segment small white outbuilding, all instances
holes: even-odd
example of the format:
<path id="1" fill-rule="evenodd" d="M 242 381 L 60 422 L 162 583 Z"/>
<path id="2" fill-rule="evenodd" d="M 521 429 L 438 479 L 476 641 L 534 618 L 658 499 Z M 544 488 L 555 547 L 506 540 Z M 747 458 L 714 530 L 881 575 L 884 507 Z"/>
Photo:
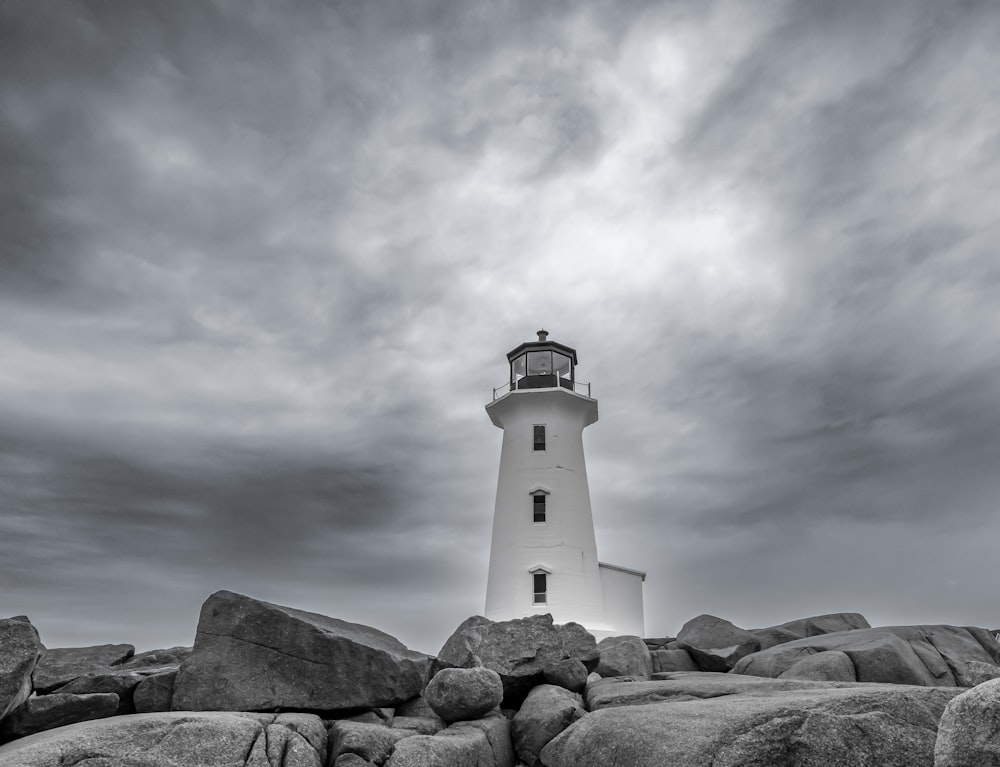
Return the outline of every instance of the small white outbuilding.
<path id="1" fill-rule="evenodd" d="M 579 622 L 599 638 L 624 634 L 644 635 L 643 594 L 644 572 L 602 563 L 598 558 L 582 437 L 583 429 L 598 420 L 597 400 L 591 397 L 590 385 L 576 381 L 577 353 L 573 348 L 547 340 L 547 331 L 541 330 L 536 341 L 523 343 L 508 353 L 509 381 L 497 389 L 486 409 L 493 424 L 504 431 L 494 516 L 485 613 L 491 620 L 506 620 L 541 613 L 552 613 L 555 623 Z"/>

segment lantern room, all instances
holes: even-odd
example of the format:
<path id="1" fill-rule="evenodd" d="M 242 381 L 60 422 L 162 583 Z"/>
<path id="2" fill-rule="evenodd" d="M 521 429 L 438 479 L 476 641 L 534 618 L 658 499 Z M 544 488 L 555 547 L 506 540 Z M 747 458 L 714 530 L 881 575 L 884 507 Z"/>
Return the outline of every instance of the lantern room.
<path id="1" fill-rule="evenodd" d="M 577 363 L 577 355 L 575 350 L 565 345 L 547 340 L 548 332 L 539 329 L 537 341 L 523 343 L 507 354 L 510 366 L 510 390 L 563 387 L 571 390 L 575 390 L 575 367 Z"/>

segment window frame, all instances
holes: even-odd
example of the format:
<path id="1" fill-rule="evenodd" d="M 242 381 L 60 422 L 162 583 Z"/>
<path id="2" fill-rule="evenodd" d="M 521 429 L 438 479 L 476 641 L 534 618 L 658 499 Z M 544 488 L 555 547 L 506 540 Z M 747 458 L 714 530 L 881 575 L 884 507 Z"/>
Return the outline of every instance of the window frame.
<path id="1" fill-rule="evenodd" d="M 532 592 L 533 594 L 532 605 L 548 605 L 548 577 L 549 573 L 544 570 L 539 569 L 532 572 Z M 541 583 L 542 589 L 538 590 L 539 583 Z"/>
<path id="2" fill-rule="evenodd" d="M 546 424 L 533 424 L 533 452 L 545 452 L 546 450 L 547 437 L 546 432 Z M 541 435 L 541 439 L 539 442 L 539 435 Z"/>
<path id="3" fill-rule="evenodd" d="M 531 493 L 532 499 L 532 524 L 547 524 L 547 497 L 548 493 L 542 490 L 538 490 Z"/>

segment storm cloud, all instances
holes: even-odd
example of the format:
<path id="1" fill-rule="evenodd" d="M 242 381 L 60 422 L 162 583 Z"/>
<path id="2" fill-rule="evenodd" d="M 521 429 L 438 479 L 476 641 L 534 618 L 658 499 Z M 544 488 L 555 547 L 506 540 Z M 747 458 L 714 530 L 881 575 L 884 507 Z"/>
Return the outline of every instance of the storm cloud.
<path id="1" fill-rule="evenodd" d="M 1000 393 L 998 232 L 1000 11 L 990 2 L 668 2 L 499 3 L 13 2 L 0 7 L 0 615 L 29 614 L 49 646 L 131 640 L 142 649 L 191 642 L 201 600 L 220 587 L 378 627 L 432 653 L 462 619 L 482 610 L 500 436 L 481 409 L 507 374 L 504 353 L 542 329 L 580 352 L 579 378 L 592 381 L 602 418 L 584 435 L 601 559 L 646 571 L 647 634 L 673 634 L 685 619 L 709 611 L 749 627 L 830 611 L 862 610 L 873 624 L 932 622 L 1000 626 L 991 574 L 1000 533 Z"/>

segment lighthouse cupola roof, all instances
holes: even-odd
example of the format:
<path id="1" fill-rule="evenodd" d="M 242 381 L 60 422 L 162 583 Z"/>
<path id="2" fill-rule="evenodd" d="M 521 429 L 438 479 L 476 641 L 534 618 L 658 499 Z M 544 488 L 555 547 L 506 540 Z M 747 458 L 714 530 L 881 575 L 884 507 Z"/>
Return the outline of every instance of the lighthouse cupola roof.
<path id="1" fill-rule="evenodd" d="M 507 354 L 510 367 L 510 390 L 520 389 L 562 387 L 574 390 L 577 355 L 576 350 L 558 342 L 548 340 L 548 333 L 545 329 L 537 331 L 538 340 L 522 343 Z"/>

